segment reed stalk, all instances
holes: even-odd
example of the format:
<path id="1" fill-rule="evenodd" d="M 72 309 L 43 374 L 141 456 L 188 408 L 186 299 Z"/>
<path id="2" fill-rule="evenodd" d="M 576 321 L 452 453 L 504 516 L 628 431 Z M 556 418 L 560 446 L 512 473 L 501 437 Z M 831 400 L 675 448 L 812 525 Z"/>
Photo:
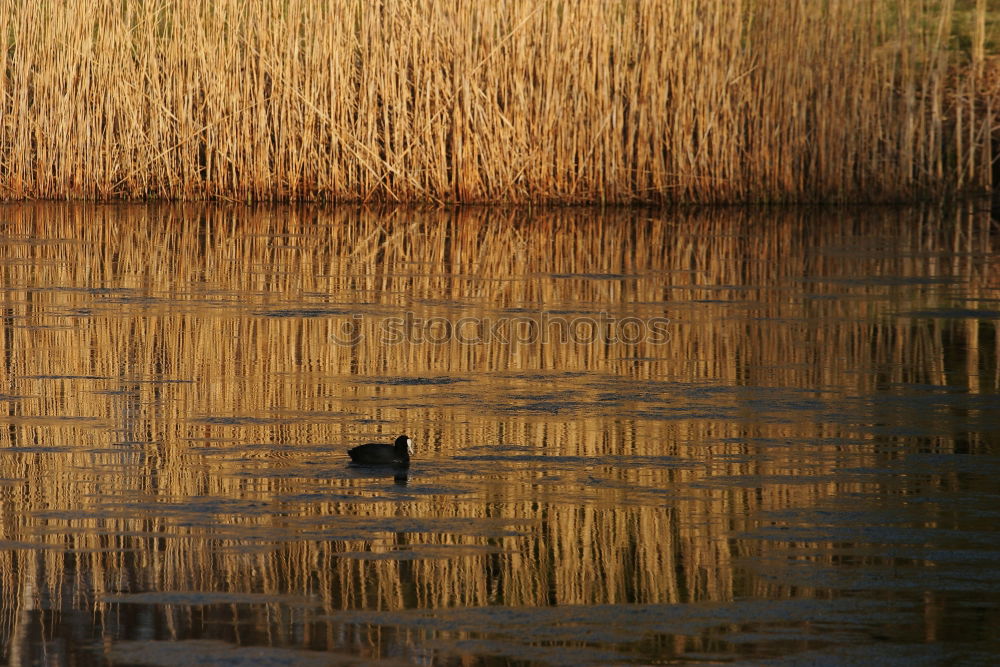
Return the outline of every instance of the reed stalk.
<path id="1" fill-rule="evenodd" d="M 498 3 L 402 0 L 372 2 L 293 0 L 93 0 L 84 8 L 77 3 L 4 0 L 0 4 L 0 174 L 1 198 L 305 200 L 549 203 L 618 202 L 874 201 L 907 200 L 991 189 L 1000 103 L 999 64 L 990 51 L 995 14 L 980 0 L 969 10 L 971 38 L 968 56 L 953 36 L 953 2 L 830 0 L 825 2 L 520 0 Z"/>

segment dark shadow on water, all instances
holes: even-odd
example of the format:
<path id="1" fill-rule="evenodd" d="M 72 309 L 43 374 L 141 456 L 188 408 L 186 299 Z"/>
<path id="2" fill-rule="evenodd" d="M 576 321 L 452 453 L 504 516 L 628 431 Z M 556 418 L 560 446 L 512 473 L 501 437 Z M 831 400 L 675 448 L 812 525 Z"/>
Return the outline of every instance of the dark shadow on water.
<path id="1" fill-rule="evenodd" d="M 357 479 L 374 479 L 378 480 L 391 479 L 396 485 L 405 486 L 408 484 L 410 477 L 410 464 L 389 464 L 383 465 L 363 464 L 348 462 L 347 467 L 350 478 Z"/>

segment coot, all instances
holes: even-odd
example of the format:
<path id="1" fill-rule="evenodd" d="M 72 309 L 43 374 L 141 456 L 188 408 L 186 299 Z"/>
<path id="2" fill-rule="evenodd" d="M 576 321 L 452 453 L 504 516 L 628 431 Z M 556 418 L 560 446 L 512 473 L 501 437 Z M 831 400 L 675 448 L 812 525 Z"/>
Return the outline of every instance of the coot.
<path id="1" fill-rule="evenodd" d="M 353 462 L 365 464 L 408 464 L 413 450 L 412 440 L 406 435 L 401 435 L 395 440 L 394 444 L 368 443 L 352 448 L 348 452 Z"/>

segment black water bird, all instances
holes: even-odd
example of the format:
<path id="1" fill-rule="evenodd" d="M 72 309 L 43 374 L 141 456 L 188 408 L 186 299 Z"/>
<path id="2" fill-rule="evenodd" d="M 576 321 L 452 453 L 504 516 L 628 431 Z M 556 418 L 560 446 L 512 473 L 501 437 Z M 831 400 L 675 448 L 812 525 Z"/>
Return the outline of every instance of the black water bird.
<path id="1" fill-rule="evenodd" d="M 385 464 L 408 465 L 413 451 L 412 440 L 406 435 L 400 435 L 393 444 L 373 443 L 366 443 L 350 449 L 348 453 L 354 463 L 369 464 Z"/>

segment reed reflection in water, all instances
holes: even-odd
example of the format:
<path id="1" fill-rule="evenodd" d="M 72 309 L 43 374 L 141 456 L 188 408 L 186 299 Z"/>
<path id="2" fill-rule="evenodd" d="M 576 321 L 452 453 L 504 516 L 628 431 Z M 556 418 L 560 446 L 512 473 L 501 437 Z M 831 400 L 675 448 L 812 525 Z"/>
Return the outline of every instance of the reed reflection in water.
<path id="1" fill-rule="evenodd" d="M 992 655 L 1000 610 L 997 511 L 1000 292 L 990 218 L 972 210 L 719 210 L 704 212 L 473 209 L 456 211 L 35 204 L 3 208 L 0 421 L 0 574 L 5 657 L 14 665 L 49 660 L 138 663 L 369 660 L 416 662 L 603 664 L 627 661 L 845 658 L 861 650 L 904 661 L 917 654 L 958 660 Z M 402 432 L 414 438 L 417 454 L 408 471 L 348 466 L 346 449 L 362 441 L 389 441 Z"/>

